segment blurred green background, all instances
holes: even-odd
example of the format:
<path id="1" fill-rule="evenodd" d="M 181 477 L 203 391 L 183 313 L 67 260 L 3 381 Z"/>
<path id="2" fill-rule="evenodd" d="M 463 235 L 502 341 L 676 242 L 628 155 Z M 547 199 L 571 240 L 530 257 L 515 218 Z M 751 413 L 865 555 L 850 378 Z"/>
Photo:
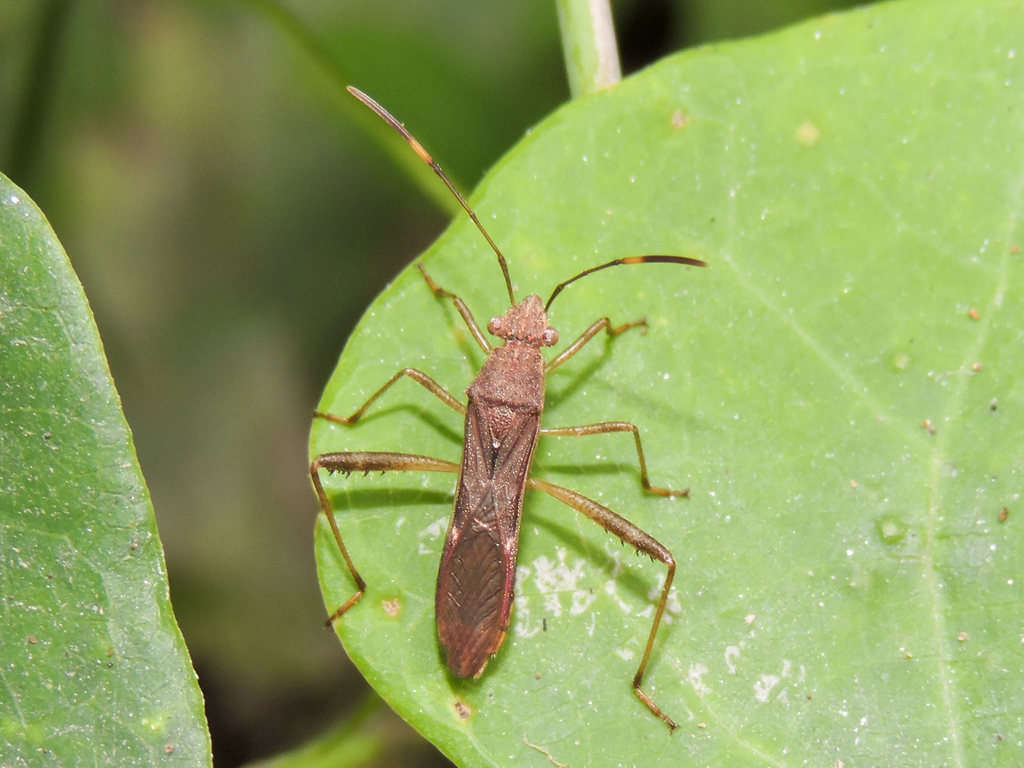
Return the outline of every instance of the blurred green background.
<path id="1" fill-rule="evenodd" d="M 275 4 L 265 0 L 3 0 L 0 4 L 0 170 L 29 193 L 49 217 L 88 293 L 154 502 L 167 558 L 174 606 L 204 690 L 217 768 L 239 765 L 293 747 L 365 707 L 367 690 L 324 622 L 312 551 L 312 529 L 317 507 L 308 483 L 306 445 L 311 411 L 352 326 L 377 292 L 440 233 L 447 218 L 351 120 L 341 83 L 358 84 L 399 116 L 466 191 L 526 130 L 568 98 L 554 0 L 488 3 L 465 0 L 307 0 Z M 613 4 L 625 74 L 684 47 L 754 34 L 853 3 L 822 0 L 625 0 Z M 383 708 L 368 723 L 390 744 L 374 765 L 447 765 L 447 761 Z M 275 9 L 285 9 L 297 27 L 289 27 Z"/>

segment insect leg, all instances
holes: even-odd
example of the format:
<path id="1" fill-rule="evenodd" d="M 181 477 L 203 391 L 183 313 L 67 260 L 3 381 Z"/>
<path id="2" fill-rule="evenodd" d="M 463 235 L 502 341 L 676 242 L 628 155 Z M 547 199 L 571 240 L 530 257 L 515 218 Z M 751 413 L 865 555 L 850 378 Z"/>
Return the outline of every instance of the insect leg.
<path id="1" fill-rule="evenodd" d="M 545 373 L 549 373 L 571 357 L 598 333 L 604 328 L 608 335 L 613 337 L 635 327 L 647 327 L 645 318 L 618 326 L 612 326 L 609 318 L 604 317 L 594 323 L 578 338 L 564 350 L 547 364 L 545 368 Z"/>
<path id="2" fill-rule="evenodd" d="M 340 551 L 357 586 L 357 592 L 329 617 L 327 624 L 331 624 L 359 601 L 365 592 L 366 584 L 356 569 L 345 547 L 330 504 L 320 479 L 319 470 L 324 469 L 330 473 L 341 472 L 348 474 L 357 471 L 430 471 L 459 473 L 459 465 L 445 460 L 419 455 L 385 452 L 339 452 L 322 454 L 316 457 L 310 465 L 310 475 L 322 509 L 327 518 Z"/>
<path id="3" fill-rule="evenodd" d="M 489 354 L 493 349 L 463 299 L 456 295 L 438 286 L 428 274 L 422 264 L 418 263 L 417 266 L 431 290 L 437 297 L 450 299 L 464 320 L 474 338 L 484 352 Z"/>
<path id="4" fill-rule="evenodd" d="M 582 436 L 598 434 L 632 431 L 634 438 L 640 467 L 641 483 L 644 489 L 655 494 L 668 497 L 675 496 L 689 497 L 689 488 L 682 490 L 675 490 L 652 485 L 649 481 L 645 459 L 638 428 L 630 422 L 618 421 L 586 425 L 554 428 L 541 428 L 541 435 L 560 436 Z"/>
<path id="5" fill-rule="evenodd" d="M 428 375 L 416 369 L 406 368 L 399 371 L 379 389 L 358 409 L 348 417 L 343 417 L 332 414 L 314 411 L 314 416 L 322 418 L 338 423 L 348 425 L 356 423 L 376 400 L 402 377 L 407 376 L 420 384 L 454 410 L 464 415 L 466 411 L 466 407 L 433 379 Z"/>
<path id="6" fill-rule="evenodd" d="M 676 723 L 664 713 L 641 687 L 644 674 L 667 602 L 669 591 L 675 575 L 676 564 L 669 550 L 640 528 L 606 507 L 574 491 L 534 478 L 529 478 L 527 484 L 529 488 L 542 491 L 575 509 L 639 551 L 665 564 L 668 570 L 643 656 L 632 683 L 634 692 L 651 712 L 664 721 L 671 731 L 677 727 Z"/>

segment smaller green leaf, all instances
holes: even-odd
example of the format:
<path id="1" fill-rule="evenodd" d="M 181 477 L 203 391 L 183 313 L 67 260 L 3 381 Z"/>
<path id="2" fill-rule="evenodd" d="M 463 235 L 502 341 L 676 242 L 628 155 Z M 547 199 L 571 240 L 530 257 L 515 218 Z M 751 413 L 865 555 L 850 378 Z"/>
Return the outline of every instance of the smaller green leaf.
<path id="1" fill-rule="evenodd" d="M 163 555 L 147 491 L 85 296 L 61 246 L 42 213 L 22 191 L 0 175 L 0 469 L 0 766 L 78 766 L 209 765 L 211 761 L 201 695 L 170 606 Z"/>
<path id="2" fill-rule="evenodd" d="M 258 762 L 247 764 L 247 768 L 358 768 L 376 763 L 384 752 L 386 742 L 384 734 L 364 731 L 367 718 L 383 704 L 378 697 L 371 693 L 362 706 L 340 725 L 296 749 Z"/>

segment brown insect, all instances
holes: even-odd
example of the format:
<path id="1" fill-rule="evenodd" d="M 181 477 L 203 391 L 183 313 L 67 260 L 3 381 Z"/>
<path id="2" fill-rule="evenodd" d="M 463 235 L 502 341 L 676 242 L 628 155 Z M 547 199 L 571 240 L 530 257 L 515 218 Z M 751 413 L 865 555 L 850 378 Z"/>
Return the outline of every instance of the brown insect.
<path id="1" fill-rule="evenodd" d="M 491 319 L 486 330 L 503 341 L 493 348 L 463 300 L 435 283 L 420 264 L 419 268 L 430 290 L 439 298 L 451 300 L 478 344 L 489 357 L 466 392 L 466 406 L 428 375 L 411 367 L 399 371 L 348 418 L 319 412 L 315 415 L 344 425 L 354 425 L 380 396 L 402 377 L 411 378 L 465 418 L 462 466 L 445 460 L 413 454 L 385 452 L 347 452 L 319 454 L 309 466 L 312 481 L 341 553 L 358 589 L 327 621 L 334 622 L 359 601 L 367 589 L 345 547 L 330 504 L 320 480 L 319 471 L 350 473 L 357 471 L 429 471 L 458 473 L 459 481 L 438 575 L 435 606 L 438 633 L 450 673 L 457 678 L 478 678 L 501 645 L 510 623 L 523 496 L 527 488 L 543 491 L 582 513 L 634 548 L 665 564 L 668 570 L 645 649 L 631 686 L 642 702 L 672 730 L 677 726 L 640 687 L 675 574 L 675 561 L 668 550 L 644 531 L 604 506 L 568 489 L 528 476 L 539 436 L 578 436 L 631 431 L 638 456 L 641 483 L 646 490 L 662 496 L 688 496 L 688 490 L 677 491 L 650 484 L 639 432 L 633 423 L 618 421 L 558 428 L 541 428 L 546 375 L 569 359 L 603 329 L 610 337 L 646 323 L 643 319 L 614 327 L 607 317 L 598 320 L 548 363 L 539 349 L 556 344 L 559 336 L 546 317 L 554 299 L 570 284 L 587 275 L 614 266 L 657 262 L 706 267 L 701 260 L 676 256 L 638 256 L 617 259 L 586 270 L 557 285 L 545 305 L 536 294 L 516 302 L 506 260 L 470 208 L 434 160 L 394 117 L 368 96 L 350 86 L 349 91 L 393 127 L 451 190 L 494 250 L 503 274 L 511 305 L 504 316 Z"/>

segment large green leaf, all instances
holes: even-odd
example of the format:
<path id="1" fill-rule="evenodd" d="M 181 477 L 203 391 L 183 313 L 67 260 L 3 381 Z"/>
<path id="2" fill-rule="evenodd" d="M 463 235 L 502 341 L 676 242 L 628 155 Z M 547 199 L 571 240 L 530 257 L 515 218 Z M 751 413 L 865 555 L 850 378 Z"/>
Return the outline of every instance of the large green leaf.
<path id="1" fill-rule="evenodd" d="M 634 555 L 597 526 L 541 494 L 527 494 L 514 619 L 506 643 L 478 682 L 458 682 L 445 673 L 433 625 L 433 586 L 454 485 L 452 475 L 326 479 L 349 549 L 369 586 L 365 598 L 336 625 L 350 655 L 391 705 L 462 765 L 532 765 L 575 765 L 1021 765 L 1024 709 L 1021 494 L 1024 460 L 1021 213 L 1024 164 L 1024 19 L 1019 2 L 929 1 L 890 4 L 818 20 L 766 38 L 678 55 L 606 92 L 566 105 L 529 136 L 492 172 L 473 198 L 480 217 L 506 253 L 520 293 L 542 293 L 587 266 L 630 253 L 679 253 L 707 258 L 707 271 L 648 264 L 608 271 L 573 286 L 554 304 L 552 320 L 566 342 L 600 315 L 618 322 L 646 315 L 650 332 L 595 341 L 549 378 L 547 425 L 629 418 L 641 428 L 653 483 L 693 487 L 691 500 L 665 500 L 642 493 L 629 436 L 542 439 L 534 473 L 589 495 L 639 524 L 674 552 L 679 565 L 670 611 L 648 670 L 647 690 L 681 726 L 673 735 L 636 700 L 630 688 L 665 567 Z M 346 415 L 403 365 L 422 369 L 458 394 L 483 361 L 457 314 L 410 269 L 373 305 L 346 349 L 320 407 Z M 460 416 L 407 380 L 390 391 L 358 427 L 314 423 L 311 453 L 349 449 L 406 451 L 459 460 Z M 423 258 L 436 282 L 464 297 L 482 322 L 505 309 L 500 274 L 483 240 L 463 216 Z M 319 525 L 318 552 L 326 603 L 333 610 L 355 590 L 325 525 Z"/>
<path id="2" fill-rule="evenodd" d="M 0 763 L 4 766 L 210 765 L 210 745 L 203 720 L 201 695 L 170 606 L 163 557 L 149 498 L 86 299 L 65 254 L 45 218 L 22 191 L 0 175 L 0 585 Z"/>

